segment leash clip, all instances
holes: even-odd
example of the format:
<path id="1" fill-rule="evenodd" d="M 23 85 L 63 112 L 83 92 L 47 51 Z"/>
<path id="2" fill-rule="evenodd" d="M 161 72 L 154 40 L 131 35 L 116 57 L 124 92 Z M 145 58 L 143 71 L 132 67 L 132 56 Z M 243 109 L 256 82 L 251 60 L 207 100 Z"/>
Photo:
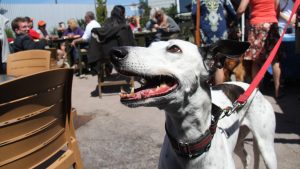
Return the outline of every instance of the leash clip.
<path id="1" fill-rule="evenodd" d="M 224 115 L 221 117 L 221 119 L 225 117 L 226 116 L 230 116 L 230 115 L 238 110 L 246 104 L 246 102 L 241 103 L 236 101 L 234 102 L 232 107 L 228 107 L 224 109 L 223 110 Z"/>

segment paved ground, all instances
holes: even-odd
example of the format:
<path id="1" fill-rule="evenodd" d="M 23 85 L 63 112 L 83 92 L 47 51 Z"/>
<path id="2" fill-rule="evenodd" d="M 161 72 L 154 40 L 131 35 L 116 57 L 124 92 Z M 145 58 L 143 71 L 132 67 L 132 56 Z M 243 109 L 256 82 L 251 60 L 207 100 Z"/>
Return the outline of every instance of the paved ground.
<path id="1" fill-rule="evenodd" d="M 145 107 L 131 109 L 120 104 L 118 95 L 111 93 L 118 91 L 112 90 L 105 94 L 102 99 L 95 97 L 90 97 L 90 92 L 95 89 L 96 83 L 96 77 L 88 76 L 87 79 L 80 79 L 74 76 L 72 103 L 78 112 L 77 127 L 76 131 L 79 142 L 80 149 L 85 168 L 90 169 L 106 168 L 115 169 L 152 169 L 157 168 L 157 165 L 164 134 L 164 113 L 156 108 L 143 108 Z M 298 99 L 300 92 L 299 85 L 290 85 L 286 86 L 286 96 L 279 101 L 275 101 L 271 96 L 266 95 L 270 93 L 267 89 L 265 93 L 267 98 L 272 104 L 276 112 L 277 124 L 275 143 L 279 169 L 294 169 L 299 168 L 300 164 L 300 102 Z M 251 151 L 252 145 L 251 135 L 247 141 L 247 149 Z M 237 168 L 242 168 L 239 160 L 235 156 Z M 261 162 L 260 168 L 265 168 Z"/>

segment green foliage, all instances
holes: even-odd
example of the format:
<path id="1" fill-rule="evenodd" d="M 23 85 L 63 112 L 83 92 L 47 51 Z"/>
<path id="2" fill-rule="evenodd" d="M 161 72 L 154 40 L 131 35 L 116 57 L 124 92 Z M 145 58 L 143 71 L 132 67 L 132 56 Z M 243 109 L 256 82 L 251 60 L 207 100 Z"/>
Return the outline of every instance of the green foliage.
<path id="1" fill-rule="evenodd" d="M 85 25 L 86 27 L 84 19 L 78 19 L 76 20 L 77 22 L 79 27 L 83 30 L 85 30 Z"/>
<path id="2" fill-rule="evenodd" d="M 151 18 L 149 18 L 151 7 L 149 6 L 148 5 L 144 0 L 140 0 L 139 3 L 140 4 L 139 7 L 141 10 L 142 8 L 144 12 L 143 13 L 140 19 L 140 23 L 141 27 L 144 27 L 147 22 Z M 168 8 L 162 8 L 162 9 L 166 14 L 174 19 L 177 13 L 177 6 L 174 4 L 170 4 L 172 5 Z"/>
<path id="3" fill-rule="evenodd" d="M 143 0 L 140 0 L 139 2 L 140 6 L 139 4 L 139 9 L 142 9 L 143 11 L 143 13 L 140 17 L 140 23 L 141 27 L 145 27 L 145 25 L 149 19 L 149 18 L 151 7 L 149 7 L 147 3 Z"/>
<path id="4" fill-rule="evenodd" d="M 172 18 L 176 18 L 175 17 L 177 13 L 177 5 L 173 4 L 170 4 L 172 5 L 168 8 L 162 8 L 162 9 L 166 14 Z"/>
<path id="5" fill-rule="evenodd" d="M 103 0 L 97 0 L 96 15 L 96 20 L 101 24 L 103 24 L 107 16 L 107 11 L 105 3 L 104 4 Z"/>
<path id="6" fill-rule="evenodd" d="M 7 38 L 14 38 L 14 34 L 11 28 L 6 28 L 5 31 Z"/>
<path id="7" fill-rule="evenodd" d="M 57 35 L 58 33 L 57 28 L 55 27 L 50 31 L 50 35 Z"/>

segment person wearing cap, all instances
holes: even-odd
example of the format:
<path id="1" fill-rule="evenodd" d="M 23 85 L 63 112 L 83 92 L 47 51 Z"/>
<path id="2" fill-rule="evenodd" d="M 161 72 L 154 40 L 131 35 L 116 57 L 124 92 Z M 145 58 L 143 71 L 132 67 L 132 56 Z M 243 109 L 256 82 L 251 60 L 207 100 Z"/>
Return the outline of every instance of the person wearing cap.
<path id="1" fill-rule="evenodd" d="M 16 17 L 11 23 L 12 30 L 14 31 L 16 37 L 12 46 L 13 52 L 17 52 L 26 50 L 35 49 L 44 49 L 47 44 L 47 40 L 43 39 L 41 39 L 37 42 L 34 41 L 29 35 L 29 28 L 30 30 L 28 23 L 25 18 L 21 17 Z"/>
<path id="2" fill-rule="evenodd" d="M 41 20 L 39 21 L 38 22 L 38 28 L 37 32 L 40 34 L 40 38 L 43 38 L 48 39 L 49 37 L 49 35 L 46 29 L 46 22 L 42 20 Z"/>
<path id="3" fill-rule="evenodd" d="M 29 35 L 32 39 L 36 40 L 34 39 L 38 39 L 42 38 L 40 34 L 35 30 L 33 28 L 33 18 L 31 18 L 27 16 L 25 17 L 24 18 L 28 24 L 29 28 Z"/>

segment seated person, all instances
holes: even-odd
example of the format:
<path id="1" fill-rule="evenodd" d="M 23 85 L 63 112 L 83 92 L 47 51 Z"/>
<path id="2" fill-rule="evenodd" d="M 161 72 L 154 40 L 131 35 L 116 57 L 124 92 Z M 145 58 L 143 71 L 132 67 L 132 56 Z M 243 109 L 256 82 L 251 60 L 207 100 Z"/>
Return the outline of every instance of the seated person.
<path id="1" fill-rule="evenodd" d="M 71 45 L 74 46 L 78 43 L 80 43 L 84 42 L 89 43 L 89 42 L 91 38 L 91 30 L 94 28 L 100 28 L 101 26 L 95 19 L 95 15 L 92 11 L 88 11 L 88 13 L 87 11 L 84 18 L 86 25 L 84 33 L 81 38 L 78 38 L 72 41 Z"/>
<path id="2" fill-rule="evenodd" d="M 25 17 L 24 18 L 28 24 L 29 28 L 29 35 L 32 39 L 36 40 L 34 39 L 39 39 L 43 37 L 37 32 L 37 31 L 33 29 L 33 18 L 31 18 L 27 16 Z"/>
<path id="3" fill-rule="evenodd" d="M 82 37 L 84 33 L 83 31 L 78 25 L 77 21 L 73 18 L 72 18 L 68 20 L 67 25 L 68 23 L 68 28 L 64 31 L 63 36 L 63 38 L 67 39 L 68 38 L 74 38 L 74 39 Z M 79 54 L 75 47 L 73 45 L 70 50 L 70 53 L 72 58 L 72 62 L 74 67 L 77 68 L 77 66 L 79 58 Z"/>
<path id="4" fill-rule="evenodd" d="M 171 36 L 176 34 L 180 32 L 180 29 L 176 22 L 170 17 L 166 15 L 163 11 L 164 10 L 158 9 L 155 13 L 155 18 L 157 22 L 153 27 L 155 28 L 157 32 L 154 41 L 160 41 L 162 36 Z"/>
<path id="5" fill-rule="evenodd" d="M 156 11 L 160 9 L 158 8 L 153 8 L 150 10 L 149 21 L 148 20 L 145 26 L 146 29 L 153 32 L 154 31 L 156 31 L 154 27 L 154 26 L 157 22 L 155 16 Z"/>
<path id="6" fill-rule="evenodd" d="M 135 32 L 141 31 L 140 21 L 140 17 L 137 17 L 133 16 L 129 18 L 129 25 L 132 31 Z"/>
<path id="7" fill-rule="evenodd" d="M 62 37 L 65 30 L 66 30 L 66 26 L 64 22 L 59 22 L 58 24 L 57 31 L 58 37 L 61 38 Z"/>
<path id="8" fill-rule="evenodd" d="M 72 41 L 71 45 L 74 47 L 76 46 L 76 44 L 84 42 L 85 43 L 89 43 L 91 38 L 91 30 L 94 28 L 98 28 L 102 26 L 95 20 L 95 14 L 91 11 L 87 11 L 84 18 L 85 20 L 86 25 L 85 30 L 82 36 L 82 37 L 76 39 Z M 88 57 L 89 59 L 89 56 Z"/>
<path id="9" fill-rule="evenodd" d="M 109 59 L 109 52 L 112 47 L 121 46 L 130 46 L 134 45 L 134 37 L 131 29 L 129 25 L 126 24 L 125 14 L 125 10 L 124 6 L 118 5 L 116 5 L 111 12 L 111 17 L 107 18 L 101 28 L 96 28 L 92 29 L 92 36 L 89 51 L 89 58 L 88 60 L 92 67 L 97 71 L 99 71 L 100 65 L 102 63 L 100 63 L 102 59 Z M 113 69 L 111 65 L 109 65 L 105 66 L 109 69 Z M 109 72 L 111 71 L 106 71 Z"/>
<path id="10" fill-rule="evenodd" d="M 16 37 L 12 46 L 13 50 L 13 52 L 24 51 L 22 50 L 39 49 L 44 49 L 47 44 L 47 42 L 45 39 L 41 39 L 37 42 L 34 41 L 29 35 L 29 29 L 28 22 L 22 17 L 17 17 L 12 21 L 11 26 L 14 32 Z"/>
<path id="11" fill-rule="evenodd" d="M 105 70 L 107 77 L 111 74 L 113 67 L 111 63 L 109 63 L 109 53 L 111 48 L 118 46 L 134 46 L 134 38 L 133 33 L 130 27 L 126 22 L 125 15 L 125 7 L 121 5 L 115 5 L 111 12 L 111 16 L 105 20 L 102 28 L 96 28 L 92 29 L 92 36 L 88 52 L 88 61 L 94 71 L 95 71 L 99 74 L 101 70 L 101 65 L 103 65 L 103 60 L 105 64 Z M 91 96 L 95 96 L 99 89 L 95 88 L 97 89 L 91 92 Z"/>
<path id="12" fill-rule="evenodd" d="M 82 37 L 83 33 L 84 34 L 83 30 L 79 27 L 77 21 L 73 18 L 72 18 L 68 20 L 67 25 L 68 23 L 68 28 L 64 31 L 63 36 L 65 38 L 77 38 Z"/>
<path id="13" fill-rule="evenodd" d="M 40 34 L 41 38 L 49 39 L 49 35 L 46 29 L 46 22 L 42 20 L 41 20 L 39 21 L 38 22 L 38 28 L 37 32 Z"/>

